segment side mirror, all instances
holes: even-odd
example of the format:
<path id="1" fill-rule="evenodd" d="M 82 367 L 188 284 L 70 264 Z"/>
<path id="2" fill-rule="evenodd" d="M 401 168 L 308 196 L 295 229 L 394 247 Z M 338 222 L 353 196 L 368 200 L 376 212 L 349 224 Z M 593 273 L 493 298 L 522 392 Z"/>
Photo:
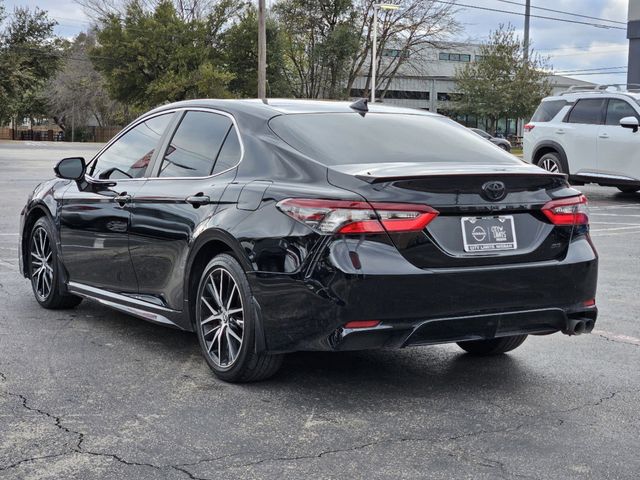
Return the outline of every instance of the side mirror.
<path id="1" fill-rule="evenodd" d="M 60 160 L 54 168 L 54 171 L 57 177 L 64 179 L 79 181 L 85 177 L 86 166 L 84 158 L 80 157 L 71 157 Z"/>
<path id="2" fill-rule="evenodd" d="M 620 125 L 624 128 L 632 129 L 634 133 L 638 131 L 639 129 L 639 122 L 637 118 L 632 116 L 628 116 L 630 117 L 625 117 L 620 120 Z"/>

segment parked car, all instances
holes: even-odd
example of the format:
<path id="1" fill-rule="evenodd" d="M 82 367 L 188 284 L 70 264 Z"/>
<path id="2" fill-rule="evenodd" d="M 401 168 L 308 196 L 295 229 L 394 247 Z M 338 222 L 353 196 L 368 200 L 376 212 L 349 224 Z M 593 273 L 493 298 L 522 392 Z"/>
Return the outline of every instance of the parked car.
<path id="1" fill-rule="evenodd" d="M 473 354 L 500 354 L 517 348 L 529 334 L 578 334 L 593 330 L 597 314 L 595 302 L 598 257 L 589 238 L 587 199 L 567 184 L 565 177 L 527 164 L 499 150 L 465 128 L 440 115 L 378 105 L 304 101 L 196 100 L 162 106 L 135 120 L 87 163 L 81 158 L 63 158 L 54 169 L 58 178 L 38 185 L 21 213 L 20 270 L 31 282 L 36 300 L 46 309 L 75 307 L 85 297 L 148 321 L 196 332 L 204 357 L 216 376 L 228 381 L 251 381 L 269 377 L 279 368 L 284 353 L 301 350 L 330 351 L 401 347 L 454 342 Z"/>
<path id="2" fill-rule="evenodd" d="M 471 128 L 469 129 L 499 147 L 508 152 L 510 152 L 512 147 L 511 143 L 507 140 L 505 138 L 495 137 L 491 135 L 485 131 L 481 129 L 475 128 Z"/>
<path id="3" fill-rule="evenodd" d="M 524 128 L 523 152 L 525 161 L 538 165 L 547 170 L 567 174 L 573 183 L 579 184 L 590 183 L 616 187 L 623 192 L 631 193 L 640 190 L 640 134 L 638 130 L 640 119 L 640 90 L 622 88 L 618 86 L 612 91 L 609 86 L 604 85 L 588 90 L 572 89 L 557 96 L 548 97 L 543 100 L 530 121 Z"/>

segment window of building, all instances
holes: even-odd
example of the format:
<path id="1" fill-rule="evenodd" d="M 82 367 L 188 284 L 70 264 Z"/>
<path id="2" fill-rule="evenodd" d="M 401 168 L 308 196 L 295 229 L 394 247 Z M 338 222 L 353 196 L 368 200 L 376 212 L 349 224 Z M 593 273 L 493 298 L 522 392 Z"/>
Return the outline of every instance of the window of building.
<path id="1" fill-rule="evenodd" d="M 437 95 L 437 100 L 440 101 L 457 101 L 461 100 L 463 94 L 451 92 L 438 92 Z"/>
<path id="2" fill-rule="evenodd" d="M 447 61 L 464 62 L 471 62 L 471 55 L 469 54 L 449 53 L 445 52 L 441 52 L 439 55 L 439 60 Z"/>
<path id="3" fill-rule="evenodd" d="M 430 92 L 426 91 L 398 90 L 387 90 L 384 94 L 384 99 L 394 99 L 417 100 L 430 100 Z M 365 93 L 365 89 L 350 89 L 350 96 L 356 98 L 363 97 Z M 382 90 L 377 91 L 379 97 L 383 92 Z"/>
<path id="4" fill-rule="evenodd" d="M 404 58 L 408 58 L 409 56 L 409 51 L 407 50 L 395 49 L 383 49 L 382 52 L 382 56 L 389 57 L 397 58 L 402 56 Z"/>
<path id="5" fill-rule="evenodd" d="M 483 55 L 475 55 L 475 61 L 481 61 L 485 59 L 485 56 Z"/>

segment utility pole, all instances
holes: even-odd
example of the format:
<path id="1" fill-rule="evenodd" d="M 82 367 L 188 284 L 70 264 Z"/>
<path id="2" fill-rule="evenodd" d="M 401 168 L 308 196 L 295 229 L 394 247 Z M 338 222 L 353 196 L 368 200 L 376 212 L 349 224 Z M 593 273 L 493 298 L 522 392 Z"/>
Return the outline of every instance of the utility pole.
<path id="1" fill-rule="evenodd" d="M 524 61 L 527 63 L 529 55 L 530 35 L 530 20 L 531 0 L 526 0 L 525 11 L 524 35 L 523 48 Z"/>
<path id="2" fill-rule="evenodd" d="M 258 0 L 258 80 L 258 98 L 262 99 L 266 99 L 266 34 L 265 11 L 265 0 Z"/>
<path id="3" fill-rule="evenodd" d="M 628 67 L 627 80 L 627 84 L 640 84 L 640 0 L 629 0 L 628 15 L 628 22 L 627 37 L 629 40 Z"/>

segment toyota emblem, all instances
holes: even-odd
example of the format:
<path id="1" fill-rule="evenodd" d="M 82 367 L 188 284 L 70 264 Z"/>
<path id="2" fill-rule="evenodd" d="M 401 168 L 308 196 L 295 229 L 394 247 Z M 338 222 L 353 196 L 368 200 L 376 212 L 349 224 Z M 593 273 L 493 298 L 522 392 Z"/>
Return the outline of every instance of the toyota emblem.
<path id="1" fill-rule="evenodd" d="M 482 187 L 483 196 L 490 201 L 499 201 L 503 199 L 506 195 L 506 188 L 504 183 L 500 181 L 492 181 L 484 184 Z"/>

